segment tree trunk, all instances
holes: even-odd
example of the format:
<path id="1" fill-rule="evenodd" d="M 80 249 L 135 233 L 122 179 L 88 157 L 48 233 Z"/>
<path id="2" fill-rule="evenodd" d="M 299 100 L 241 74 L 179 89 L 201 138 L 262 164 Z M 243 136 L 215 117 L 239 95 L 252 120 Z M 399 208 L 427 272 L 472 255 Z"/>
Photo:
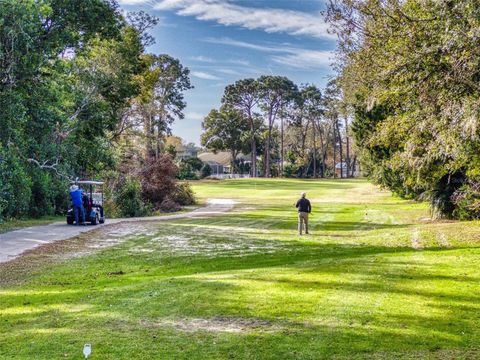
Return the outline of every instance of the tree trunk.
<path id="1" fill-rule="evenodd" d="M 255 131 L 255 127 L 253 119 L 251 115 L 250 110 L 248 113 L 248 117 L 250 126 L 251 136 L 251 176 L 253 177 L 257 177 L 257 153 L 256 146 Z"/>
<path id="2" fill-rule="evenodd" d="M 156 159 L 157 161 L 160 157 L 161 149 L 161 126 L 159 123 L 157 126 L 156 143 Z"/>
<path id="3" fill-rule="evenodd" d="M 312 123 L 313 145 L 313 178 L 317 178 L 317 166 L 316 147 L 316 129 L 315 122 L 314 119 Z"/>
<path id="4" fill-rule="evenodd" d="M 348 117 L 345 117 L 345 126 L 346 146 L 346 163 L 347 177 L 353 177 L 351 173 L 350 154 L 350 148 L 348 130 Z"/>
<path id="5" fill-rule="evenodd" d="M 256 142 L 254 138 L 251 141 L 251 169 L 250 169 L 252 178 L 257 176 L 256 159 L 257 155 L 256 148 Z"/>
<path id="6" fill-rule="evenodd" d="M 356 171 L 357 159 L 356 155 L 354 155 L 352 162 L 352 177 L 353 177 Z"/>
<path id="7" fill-rule="evenodd" d="M 144 125 L 145 147 L 145 161 L 148 162 L 151 158 L 153 150 L 152 141 L 152 123 L 151 114 L 143 108 L 142 114 L 144 121 Z"/>
<path id="8" fill-rule="evenodd" d="M 284 175 L 284 120 L 282 116 L 281 121 L 281 160 L 280 169 L 281 173 L 280 176 L 283 177 Z"/>
<path id="9" fill-rule="evenodd" d="M 323 179 L 325 176 L 325 166 L 327 158 L 327 154 L 326 150 L 325 150 L 322 155 L 322 175 L 321 175 Z"/>
<path id="10" fill-rule="evenodd" d="M 325 146 L 326 142 L 326 138 L 324 141 L 324 134 L 319 125 L 318 127 L 319 131 L 320 144 L 321 148 L 322 156 L 321 173 L 321 177 L 324 178 L 325 176 L 325 170 L 326 152 Z"/>
<path id="11" fill-rule="evenodd" d="M 270 147 L 271 133 L 272 129 L 273 128 L 269 127 L 268 132 L 268 134 L 266 142 L 265 154 L 264 169 L 264 177 L 269 178 L 270 176 Z"/>
<path id="12" fill-rule="evenodd" d="M 232 156 L 231 162 L 231 166 L 230 173 L 232 176 L 235 172 L 236 160 L 237 156 L 237 152 L 235 150 L 231 150 L 231 158 Z"/>
<path id="13" fill-rule="evenodd" d="M 342 138 L 340 132 L 339 123 L 337 118 L 337 123 L 336 121 L 337 127 L 337 133 L 339 145 L 340 166 L 340 178 L 343 178 L 343 164 L 344 166 L 343 157 L 343 153 Z"/>
<path id="14" fill-rule="evenodd" d="M 333 153 L 333 177 L 336 178 L 336 135 L 335 126 L 332 126 L 332 133 Z"/>

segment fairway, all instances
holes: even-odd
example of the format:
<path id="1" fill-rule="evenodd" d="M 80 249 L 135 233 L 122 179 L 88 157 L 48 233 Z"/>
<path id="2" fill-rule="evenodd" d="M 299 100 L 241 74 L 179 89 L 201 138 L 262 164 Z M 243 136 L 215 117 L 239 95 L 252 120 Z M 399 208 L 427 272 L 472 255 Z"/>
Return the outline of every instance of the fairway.
<path id="1" fill-rule="evenodd" d="M 76 238 L 39 248 L 14 261 L 0 265 L 0 359 L 80 359 L 84 343 L 92 343 L 92 359 L 416 359 L 480 359 L 480 222 L 430 221 L 427 204 L 399 199 L 363 180 L 326 180 L 246 179 L 218 181 L 202 181 L 190 183 L 201 203 L 209 199 L 232 199 L 236 201 L 235 209 L 220 216 L 108 226 Z M 294 204 L 301 191 L 305 191 L 313 206 L 310 235 L 297 236 Z"/>

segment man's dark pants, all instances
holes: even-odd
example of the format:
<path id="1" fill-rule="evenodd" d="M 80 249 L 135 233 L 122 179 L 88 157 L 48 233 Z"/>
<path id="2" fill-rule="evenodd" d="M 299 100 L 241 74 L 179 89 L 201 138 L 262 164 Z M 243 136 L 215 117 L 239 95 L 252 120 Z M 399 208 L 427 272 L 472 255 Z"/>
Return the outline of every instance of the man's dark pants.
<path id="1" fill-rule="evenodd" d="M 83 205 L 74 205 L 73 208 L 75 220 L 75 224 L 77 225 L 81 224 L 79 222 L 79 217 L 81 217 L 82 221 L 81 223 L 84 224 L 85 222 L 85 211 Z"/>

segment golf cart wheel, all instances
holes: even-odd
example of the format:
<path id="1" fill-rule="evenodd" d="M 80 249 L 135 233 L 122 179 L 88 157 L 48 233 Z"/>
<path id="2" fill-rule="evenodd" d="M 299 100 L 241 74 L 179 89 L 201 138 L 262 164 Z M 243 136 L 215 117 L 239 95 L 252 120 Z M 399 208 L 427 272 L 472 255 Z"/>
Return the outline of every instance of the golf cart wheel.
<path id="1" fill-rule="evenodd" d="M 96 214 L 94 218 L 91 222 L 92 225 L 97 225 L 99 222 L 98 214 Z"/>
<path id="2" fill-rule="evenodd" d="M 66 220 L 68 225 L 73 225 L 74 224 L 74 220 L 70 218 L 67 218 Z"/>

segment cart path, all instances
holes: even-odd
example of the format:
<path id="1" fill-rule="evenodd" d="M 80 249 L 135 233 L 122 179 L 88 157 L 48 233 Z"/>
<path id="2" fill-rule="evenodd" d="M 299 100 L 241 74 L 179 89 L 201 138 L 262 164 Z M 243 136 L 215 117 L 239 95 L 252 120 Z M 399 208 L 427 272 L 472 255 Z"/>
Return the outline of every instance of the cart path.
<path id="1" fill-rule="evenodd" d="M 68 225 L 63 222 L 58 222 L 47 225 L 35 226 L 12 231 L 6 233 L 0 234 L 0 263 L 12 260 L 22 254 L 24 251 L 32 249 L 43 244 L 50 243 L 55 241 L 68 239 L 103 226 L 127 222 L 162 221 L 185 218 L 204 217 L 209 217 L 219 215 L 231 210 L 237 202 L 230 199 L 209 199 L 206 206 L 186 213 L 171 215 L 136 218 L 107 219 L 106 224 L 94 226 L 78 226 Z"/>

